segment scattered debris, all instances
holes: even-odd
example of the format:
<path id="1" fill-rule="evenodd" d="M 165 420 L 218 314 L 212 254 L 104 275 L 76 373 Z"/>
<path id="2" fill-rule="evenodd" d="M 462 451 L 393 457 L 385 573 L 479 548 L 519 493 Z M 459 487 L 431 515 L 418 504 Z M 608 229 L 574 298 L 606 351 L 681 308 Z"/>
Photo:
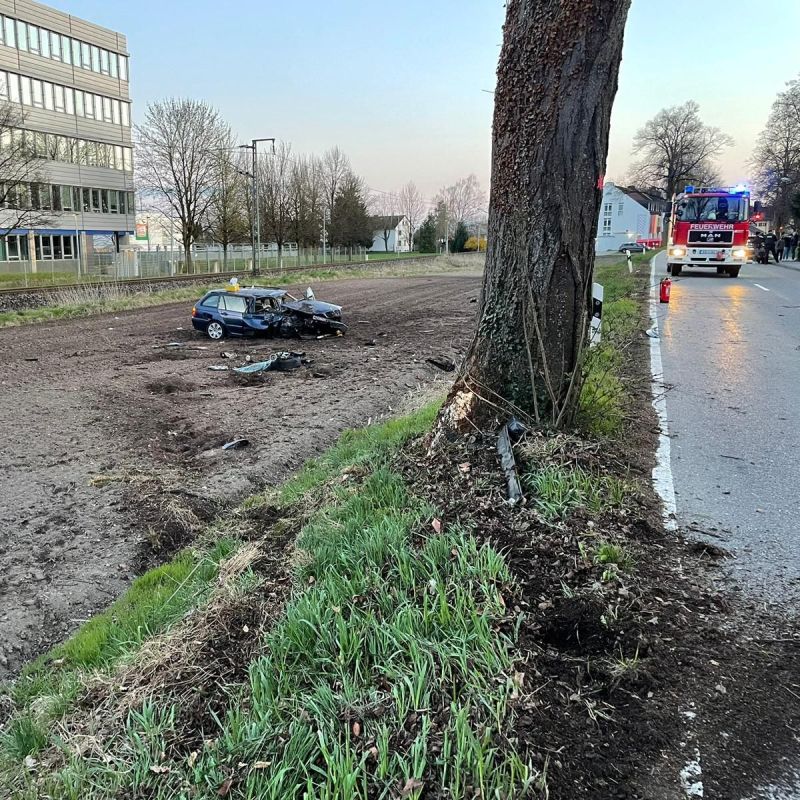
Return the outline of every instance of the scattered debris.
<path id="1" fill-rule="evenodd" d="M 511 440 L 515 443 L 524 437 L 528 433 L 528 428 L 516 418 L 512 418 L 507 425 Z"/>
<path id="2" fill-rule="evenodd" d="M 267 360 L 246 365 L 238 368 L 234 368 L 234 372 L 241 374 L 254 374 L 272 370 L 284 372 L 298 369 L 302 364 L 305 353 L 286 352 L 282 352 L 271 355 Z"/>
<path id="3" fill-rule="evenodd" d="M 660 335 L 658 329 L 654 327 L 645 331 L 647 336 L 653 339 L 660 339 Z"/>
<path id="4" fill-rule="evenodd" d="M 223 371 L 227 371 L 231 368 L 230 367 L 226 365 L 212 365 L 207 368 L 211 371 L 216 371 L 220 372 Z"/>
<path id="5" fill-rule="evenodd" d="M 242 438 L 227 443 L 222 446 L 222 450 L 225 451 L 239 449 L 249 446 L 250 443 L 248 439 Z"/>
<path id="6" fill-rule="evenodd" d="M 456 365 L 454 361 L 445 357 L 431 357 L 426 359 L 426 363 L 436 367 L 441 370 L 447 372 L 454 372 L 456 368 Z"/>
<path id="7" fill-rule="evenodd" d="M 238 354 L 234 352 L 222 352 L 221 355 L 222 358 L 232 360 L 236 359 L 238 356 Z"/>
<path id="8" fill-rule="evenodd" d="M 509 425 L 505 425 L 498 436 L 497 448 L 501 461 L 501 465 L 507 481 L 508 493 L 508 500 L 511 505 L 516 505 L 523 501 L 524 499 L 517 471 L 516 461 L 514 456 L 509 429 Z"/>

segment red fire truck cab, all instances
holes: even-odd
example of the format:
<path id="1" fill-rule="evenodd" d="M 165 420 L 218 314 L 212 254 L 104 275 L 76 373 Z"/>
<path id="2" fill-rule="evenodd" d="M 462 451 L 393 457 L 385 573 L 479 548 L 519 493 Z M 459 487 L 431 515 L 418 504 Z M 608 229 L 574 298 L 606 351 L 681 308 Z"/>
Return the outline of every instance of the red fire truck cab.
<path id="1" fill-rule="evenodd" d="M 680 275 L 685 267 L 715 268 L 717 273 L 737 277 L 743 264 L 748 260 L 748 245 L 750 212 L 750 192 L 743 186 L 728 188 L 706 188 L 698 190 L 690 186 L 674 198 L 671 217 L 669 244 L 667 255 L 668 272 L 675 276 Z"/>

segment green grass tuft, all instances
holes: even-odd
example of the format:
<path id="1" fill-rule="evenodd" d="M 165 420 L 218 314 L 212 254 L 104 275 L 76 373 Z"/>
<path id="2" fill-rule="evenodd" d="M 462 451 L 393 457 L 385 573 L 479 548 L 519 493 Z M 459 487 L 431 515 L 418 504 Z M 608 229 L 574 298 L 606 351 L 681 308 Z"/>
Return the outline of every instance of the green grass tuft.
<path id="1" fill-rule="evenodd" d="M 603 542 L 596 550 L 595 555 L 595 562 L 601 565 L 615 565 L 621 569 L 629 569 L 632 564 L 632 558 L 625 549 L 620 545 L 607 542 Z"/>
<path id="2" fill-rule="evenodd" d="M 581 509 L 586 511 L 593 516 L 598 516 L 623 507 L 626 497 L 633 491 L 626 483 L 613 477 L 598 475 L 580 467 L 569 467 L 553 465 L 535 467 L 522 475 L 524 485 L 532 495 L 534 503 L 545 518 L 554 521 L 567 518 L 575 511 Z"/>
<path id="3" fill-rule="evenodd" d="M 30 715 L 26 714 L 12 720 L 8 728 L 0 738 L 0 746 L 4 752 L 17 761 L 21 761 L 28 756 L 36 755 L 47 745 L 48 735 L 46 728 Z"/>

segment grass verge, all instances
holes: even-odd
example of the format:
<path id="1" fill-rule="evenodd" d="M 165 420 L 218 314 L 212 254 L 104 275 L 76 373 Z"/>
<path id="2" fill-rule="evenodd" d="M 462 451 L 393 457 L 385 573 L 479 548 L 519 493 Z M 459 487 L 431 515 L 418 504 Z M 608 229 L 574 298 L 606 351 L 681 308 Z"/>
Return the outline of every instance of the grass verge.
<path id="1" fill-rule="evenodd" d="M 646 312 L 641 302 L 642 293 L 649 289 L 649 265 L 654 253 L 633 255 L 633 273 L 629 272 L 625 260 L 597 265 L 594 281 L 604 286 L 602 341 L 585 355 L 584 377 L 579 406 L 578 422 L 582 429 L 594 436 L 617 437 L 622 433 L 629 403 L 628 391 L 625 385 L 624 375 L 630 349 L 639 336 L 644 324 Z"/>
<path id="2" fill-rule="evenodd" d="M 17 711 L 2 737 L 3 779 L 11 797 L 103 798 L 124 795 L 158 798 L 193 797 L 335 798 L 422 797 L 426 787 L 448 787 L 454 796 L 513 797 L 527 790 L 536 775 L 506 739 L 515 684 L 513 630 L 503 598 L 513 582 L 503 557 L 456 525 L 442 529 L 433 506 L 411 493 L 391 462 L 399 446 L 429 429 L 438 408 L 435 404 L 409 416 L 342 436 L 340 443 L 278 490 L 252 498 L 240 513 L 257 516 L 269 508 L 271 524 L 300 515 L 304 521 L 292 562 L 293 588 L 282 613 L 261 631 L 243 680 L 226 685 L 213 715 L 198 730 L 182 715 L 198 686 L 175 683 L 129 706 L 114 670 L 121 662 L 136 663 L 134 653 L 143 639 L 172 623 L 172 635 L 181 636 L 180 616 L 208 599 L 208 587 L 236 546 L 227 539 L 196 586 L 165 598 L 158 575 L 172 574 L 185 585 L 190 574 L 198 574 L 197 556 L 183 554 L 167 567 L 148 573 L 108 613 L 88 624 L 69 642 L 30 668 L 12 691 Z M 107 674 L 103 701 L 87 716 L 87 692 L 98 669 Z M 251 569 L 245 588 L 249 605 L 265 604 L 263 576 Z M 55 665 L 60 676 L 54 685 L 50 676 Z M 215 667 L 207 664 L 207 681 Z"/>

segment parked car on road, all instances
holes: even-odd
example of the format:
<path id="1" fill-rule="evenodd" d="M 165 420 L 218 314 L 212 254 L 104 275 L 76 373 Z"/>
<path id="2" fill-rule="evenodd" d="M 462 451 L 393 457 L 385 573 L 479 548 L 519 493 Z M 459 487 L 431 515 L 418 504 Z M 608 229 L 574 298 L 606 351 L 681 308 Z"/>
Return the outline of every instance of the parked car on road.
<path id="1" fill-rule="evenodd" d="M 192 324 L 195 329 L 204 333 L 212 340 L 219 340 L 227 336 L 271 336 L 296 337 L 304 334 L 346 333 L 347 327 L 342 321 L 342 310 L 340 306 L 318 301 L 310 290 L 303 299 L 297 299 L 284 290 L 268 288 L 233 288 L 213 290 L 202 297 L 192 309 Z"/>
<path id="2" fill-rule="evenodd" d="M 632 253 L 643 253 L 647 251 L 647 247 L 645 245 L 638 242 L 632 242 L 621 244 L 617 252 L 624 253 L 625 251 L 629 251 Z"/>

